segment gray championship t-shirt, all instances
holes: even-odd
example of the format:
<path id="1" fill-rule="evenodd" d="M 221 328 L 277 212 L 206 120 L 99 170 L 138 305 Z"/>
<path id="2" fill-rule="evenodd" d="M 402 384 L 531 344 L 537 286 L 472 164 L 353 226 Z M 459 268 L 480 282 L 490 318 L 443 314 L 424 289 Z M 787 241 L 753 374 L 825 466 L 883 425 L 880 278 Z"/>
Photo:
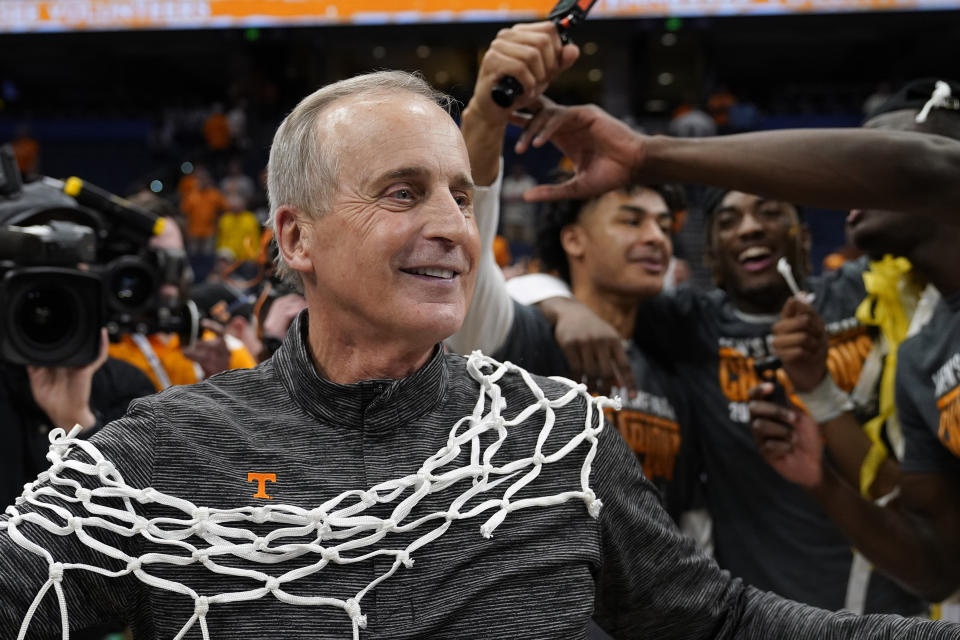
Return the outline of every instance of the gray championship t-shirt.
<path id="1" fill-rule="evenodd" d="M 675 361 L 679 378 L 687 388 L 706 477 L 706 501 L 713 523 L 715 556 L 720 566 L 753 585 L 799 601 L 834 610 L 844 607 L 853 551 L 848 539 L 807 492 L 782 478 L 757 452 L 749 424 L 748 393 L 758 382 L 754 361 L 773 355 L 771 329 L 774 319 L 751 318 L 737 312 L 724 292 L 716 290 L 706 294 L 681 288 L 673 295 L 662 295 L 641 306 L 636 342 L 659 360 Z M 816 293 L 815 306 L 825 321 L 830 338 L 829 370 L 839 386 L 849 392 L 873 343 L 867 330 L 853 315 L 865 292 L 862 280 L 863 262 L 848 264 L 835 273 L 807 283 L 807 290 Z M 923 613 L 926 604 L 877 572 L 871 575 L 864 612 Z"/>
<path id="2" fill-rule="evenodd" d="M 691 421 L 689 404 L 683 394 L 683 386 L 677 382 L 669 369 L 647 358 L 631 340 L 626 349 L 636 390 L 614 389 L 610 394 L 620 396 L 622 409 L 605 411 L 607 419 L 614 425 L 641 462 L 645 474 L 663 494 L 665 507 L 675 520 L 684 511 L 693 507 L 702 497 L 700 491 L 699 462 L 696 458 L 697 448 L 688 427 Z M 538 375 L 570 377 L 569 363 L 554 337 L 554 329 L 538 308 L 515 303 L 514 321 L 506 341 L 494 355 L 495 359 L 513 362 Z"/>
<path id="3" fill-rule="evenodd" d="M 960 474 L 960 293 L 941 299 L 929 323 L 916 335 L 903 342 L 898 350 L 898 366 L 896 380 L 896 406 L 905 441 L 905 455 L 901 468 L 906 472 Z"/>

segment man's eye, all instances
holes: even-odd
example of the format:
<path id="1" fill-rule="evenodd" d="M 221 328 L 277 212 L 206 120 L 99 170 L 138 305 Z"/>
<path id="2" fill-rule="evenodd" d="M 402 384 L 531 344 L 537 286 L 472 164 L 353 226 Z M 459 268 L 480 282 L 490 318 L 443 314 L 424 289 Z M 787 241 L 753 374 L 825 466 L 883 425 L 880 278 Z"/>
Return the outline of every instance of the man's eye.
<path id="1" fill-rule="evenodd" d="M 721 215 L 717 217 L 717 226 L 722 229 L 728 229 L 734 226 L 737 220 L 736 216 L 727 214 L 729 215 Z"/>
<path id="2" fill-rule="evenodd" d="M 413 194 L 412 190 L 405 188 L 400 188 L 402 189 L 397 189 L 389 193 L 389 195 L 394 198 L 404 200 L 411 199 L 413 198 Z"/>
<path id="3" fill-rule="evenodd" d="M 467 208 L 471 203 L 470 197 L 465 194 L 461 193 L 456 193 L 452 195 L 460 208 Z"/>

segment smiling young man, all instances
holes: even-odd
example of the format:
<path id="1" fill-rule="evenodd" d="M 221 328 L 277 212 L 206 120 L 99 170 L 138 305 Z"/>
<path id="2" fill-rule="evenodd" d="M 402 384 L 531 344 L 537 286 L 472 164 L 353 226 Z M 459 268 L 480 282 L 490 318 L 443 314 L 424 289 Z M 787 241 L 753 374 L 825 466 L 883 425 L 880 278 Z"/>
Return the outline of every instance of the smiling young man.
<path id="1" fill-rule="evenodd" d="M 688 504 L 695 480 L 686 473 L 689 463 L 684 458 L 682 426 L 688 423 L 686 404 L 671 383 L 669 371 L 646 358 L 632 342 L 638 303 L 660 293 L 672 252 L 669 230 L 675 214 L 667 202 L 677 200 L 668 187 L 621 188 L 587 200 L 555 203 L 542 212 L 537 231 L 537 250 L 544 269 L 558 272 L 571 289 L 577 304 L 571 306 L 559 331 L 585 335 L 591 318 L 601 317 L 611 328 L 606 335 L 607 349 L 591 362 L 584 361 L 576 349 L 564 351 L 555 339 L 553 326 L 540 309 L 512 301 L 498 269 L 480 267 L 477 294 L 461 331 L 447 342 L 455 351 L 466 353 L 478 348 L 501 360 L 508 360 L 538 374 L 571 377 L 574 366 L 596 373 L 585 380 L 592 391 L 605 391 L 621 396 L 623 408 L 606 414 L 641 461 L 648 477 L 665 493 L 667 508 L 675 519 Z M 511 112 L 495 104 L 489 95 L 492 85 L 503 74 L 526 73 L 539 90 L 551 77 L 537 78 L 527 60 L 553 56 L 556 70 L 572 61 L 573 47 L 556 50 L 553 41 L 554 27 L 549 24 L 523 25 L 499 32 L 481 66 L 473 95 L 463 115 L 462 128 L 470 150 L 472 170 L 478 185 L 475 210 L 484 240 L 483 264 L 492 265 L 492 237 L 483 231 L 496 228 L 498 217 L 501 151 Z M 613 389 L 603 389 L 596 384 L 599 376 L 620 381 Z M 516 105 L 520 107 L 543 98 L 532 92 Z M 575 316 L 579 308 L 589 309 L 589 317 Z"/>
<path id="2" fill-rule="evenodd" d="M 865 598 L 858 602 L 847 597 L 853 556 L 841 531 L 809 496 L 772 472 L 755 449 L 749 427 L 748 392 L 759 381 L 754 364 L 773 355 L 771 329 L 791 291 L 776 265 L 781 258 L 786 258 L 797 280 L 815 295 L 816 304 L 825 318 L 833 352 L 830 362 L 837 382 L 849 391 L 871 343 L 867 331 L 855 318 L 855 309 L 865 294 L 861 280 L 862 264 L 850 264 L 836 274 L 820 280 L 807 280 L 809 238 L 795 205 L 738 191 L 709 189 L 704 200 L 707 228 L 706 259 L 712 267 L 718 290 L 704 294 L 685 289 L 641 304 L 637 318 L 636 344 L 657 360 L 672 362 L 690 398 L 699 451 L 706 477 L 705 501 L 712 519 L 714 550 L 719 564 L 744 580 L 804 602 L 831 609 L 852 608 L 870 612 L 920 613 L 925 605 L 885 579 L 874 580 Z"/>
<path id="3" fill-rule="evenodd" d="M 848 219 L 853 243 L 875 260 L 891 255 L 909 259 L 910 280 L 892 289 L 897 295 L 871 301 L 877 316 L 899 314 L 906 338 L 887 360 L 895 357 L 895 413 L 884 425 L 884 437 L 901 459 L 896 498 L 879 506 L 860 497 L 858 474 L 851 478 L 835 461 L 823 460 L 819 454 L 821 431 L 801 414 L 794 412 L 792 430 L 785 433 L 780 424 L 754 424 L 759 442 L 771 465 L 787 478 L 807 488 L 817 498 L 865 556 L 879 568 L 932 600 L 942 600 L 960 587 L 960 511 L 953 497 L 960 486 L 960 393 L 960 262 L 957 258 L 960 228 L 889 210 L 871 209 L 852 211 Z M 898 91 L 864 127 L 930 133 L 960 140 L 960 109 L 935 106 L 921 119 L 917 119 L 935 88 L 933 80 L 917 80 Z M 756 417 L 780 422 L 783 411 L 763 402 Z M 923 296 L 911 299 L 909 284 L 919 283 Z M 802 364 L 805 369 L 823 364 L 808 356 Z M 960 90 L 958 83 L 950 83 L 954 92 Z"/>

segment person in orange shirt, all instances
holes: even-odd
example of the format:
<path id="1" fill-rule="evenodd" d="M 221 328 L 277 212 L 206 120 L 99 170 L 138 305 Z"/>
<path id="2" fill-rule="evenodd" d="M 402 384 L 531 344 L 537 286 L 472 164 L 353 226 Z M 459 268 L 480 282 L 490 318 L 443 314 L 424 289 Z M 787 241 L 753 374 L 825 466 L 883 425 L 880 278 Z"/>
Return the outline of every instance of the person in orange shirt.
<path id="1" fill-rule="evenodd" d="M 225 205 L 224 198 L 219 190 L 215 187 L 208 171 L 201 167 L 196 170 L 196 187 L 192 192 L 185 196 L 181 203 L 181 209 L 187 219 L 187 249 L 191 254 L 210 255 L 213 251 L 218 218 Z"/>
<path id="2" fill-rule="evenodd" d="M 39 165 L 39 153 L 40 149 L 38 141 L 30 135 L 28 127 L 22 125 L 17 128 L 15 138 L 11 143 L 18 166 L 22 176 L 29 178 L 37 174 Z"/>
<path id="3" fill-rule="evenodd" d="M 208 147 L 211 151 L 218 152 L 226 151 L 231 146 L 231 133 L 228 117 L 224 114 L 222 105 L 218 103 L 213 106 L 212 112 L 206 119 L 203 126 L 203 132 L 204 138 Z"/>

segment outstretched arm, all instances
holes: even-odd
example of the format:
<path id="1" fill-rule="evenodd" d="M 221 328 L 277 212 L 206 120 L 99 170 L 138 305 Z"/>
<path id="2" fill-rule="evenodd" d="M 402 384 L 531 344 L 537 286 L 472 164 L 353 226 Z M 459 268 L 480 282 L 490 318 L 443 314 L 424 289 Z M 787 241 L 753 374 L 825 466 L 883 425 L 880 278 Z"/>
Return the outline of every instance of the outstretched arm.
<path id="1" fill-rule="evenodd" d="M 575 162 L 576 176 L 562 185 L 542 185 L 527 191 L 528 200 L 544 200 L 591 196 L 633 182 L 653 183 L 680 182 L 718 185 L 798 203 L 835 208 L 880 208 L 926 215 L 947 223 L 960 224 L 956 211 L 960 208 L 960 142 L 929 134 L 861 129 L 821 129 L 769 131 L 699 139 L 682 139 L 638 134 L 596 106 L 556 107 L 551 118 L 543 118 L 532 140 L 534 147 L 551 141 Z"/>
<path id="2" fill-rule="evenodd" d="M 513 303 L 506 291 L 503 275 L 493 259 L 493 245 L 499 214 L 500 184 L 498 178 L 505 132 L 512 112 L 494 103 L 491 97 L 492 88 L 503 75 L 510 75 L 518 79 L 528 91 L 514 104 L 518 108 L 529 106 L 559 72 L 570 66 L 579 54 L 573 45 L 563 46 L 552 22 L 517 25 L 500 31 L 483 58 L 472 98 L 463 112 L 461 128 L 467 146 L 474 181 L 477 186 L 474 209 L 481 238 L 481 259 L 479 264 L 476 287 L 470 309 L 459 331 L 446 342 L 454 352 L 466 353 L 478 348 L 487 353 L 494 353 L 507 339 L 513 320 Z"/>

